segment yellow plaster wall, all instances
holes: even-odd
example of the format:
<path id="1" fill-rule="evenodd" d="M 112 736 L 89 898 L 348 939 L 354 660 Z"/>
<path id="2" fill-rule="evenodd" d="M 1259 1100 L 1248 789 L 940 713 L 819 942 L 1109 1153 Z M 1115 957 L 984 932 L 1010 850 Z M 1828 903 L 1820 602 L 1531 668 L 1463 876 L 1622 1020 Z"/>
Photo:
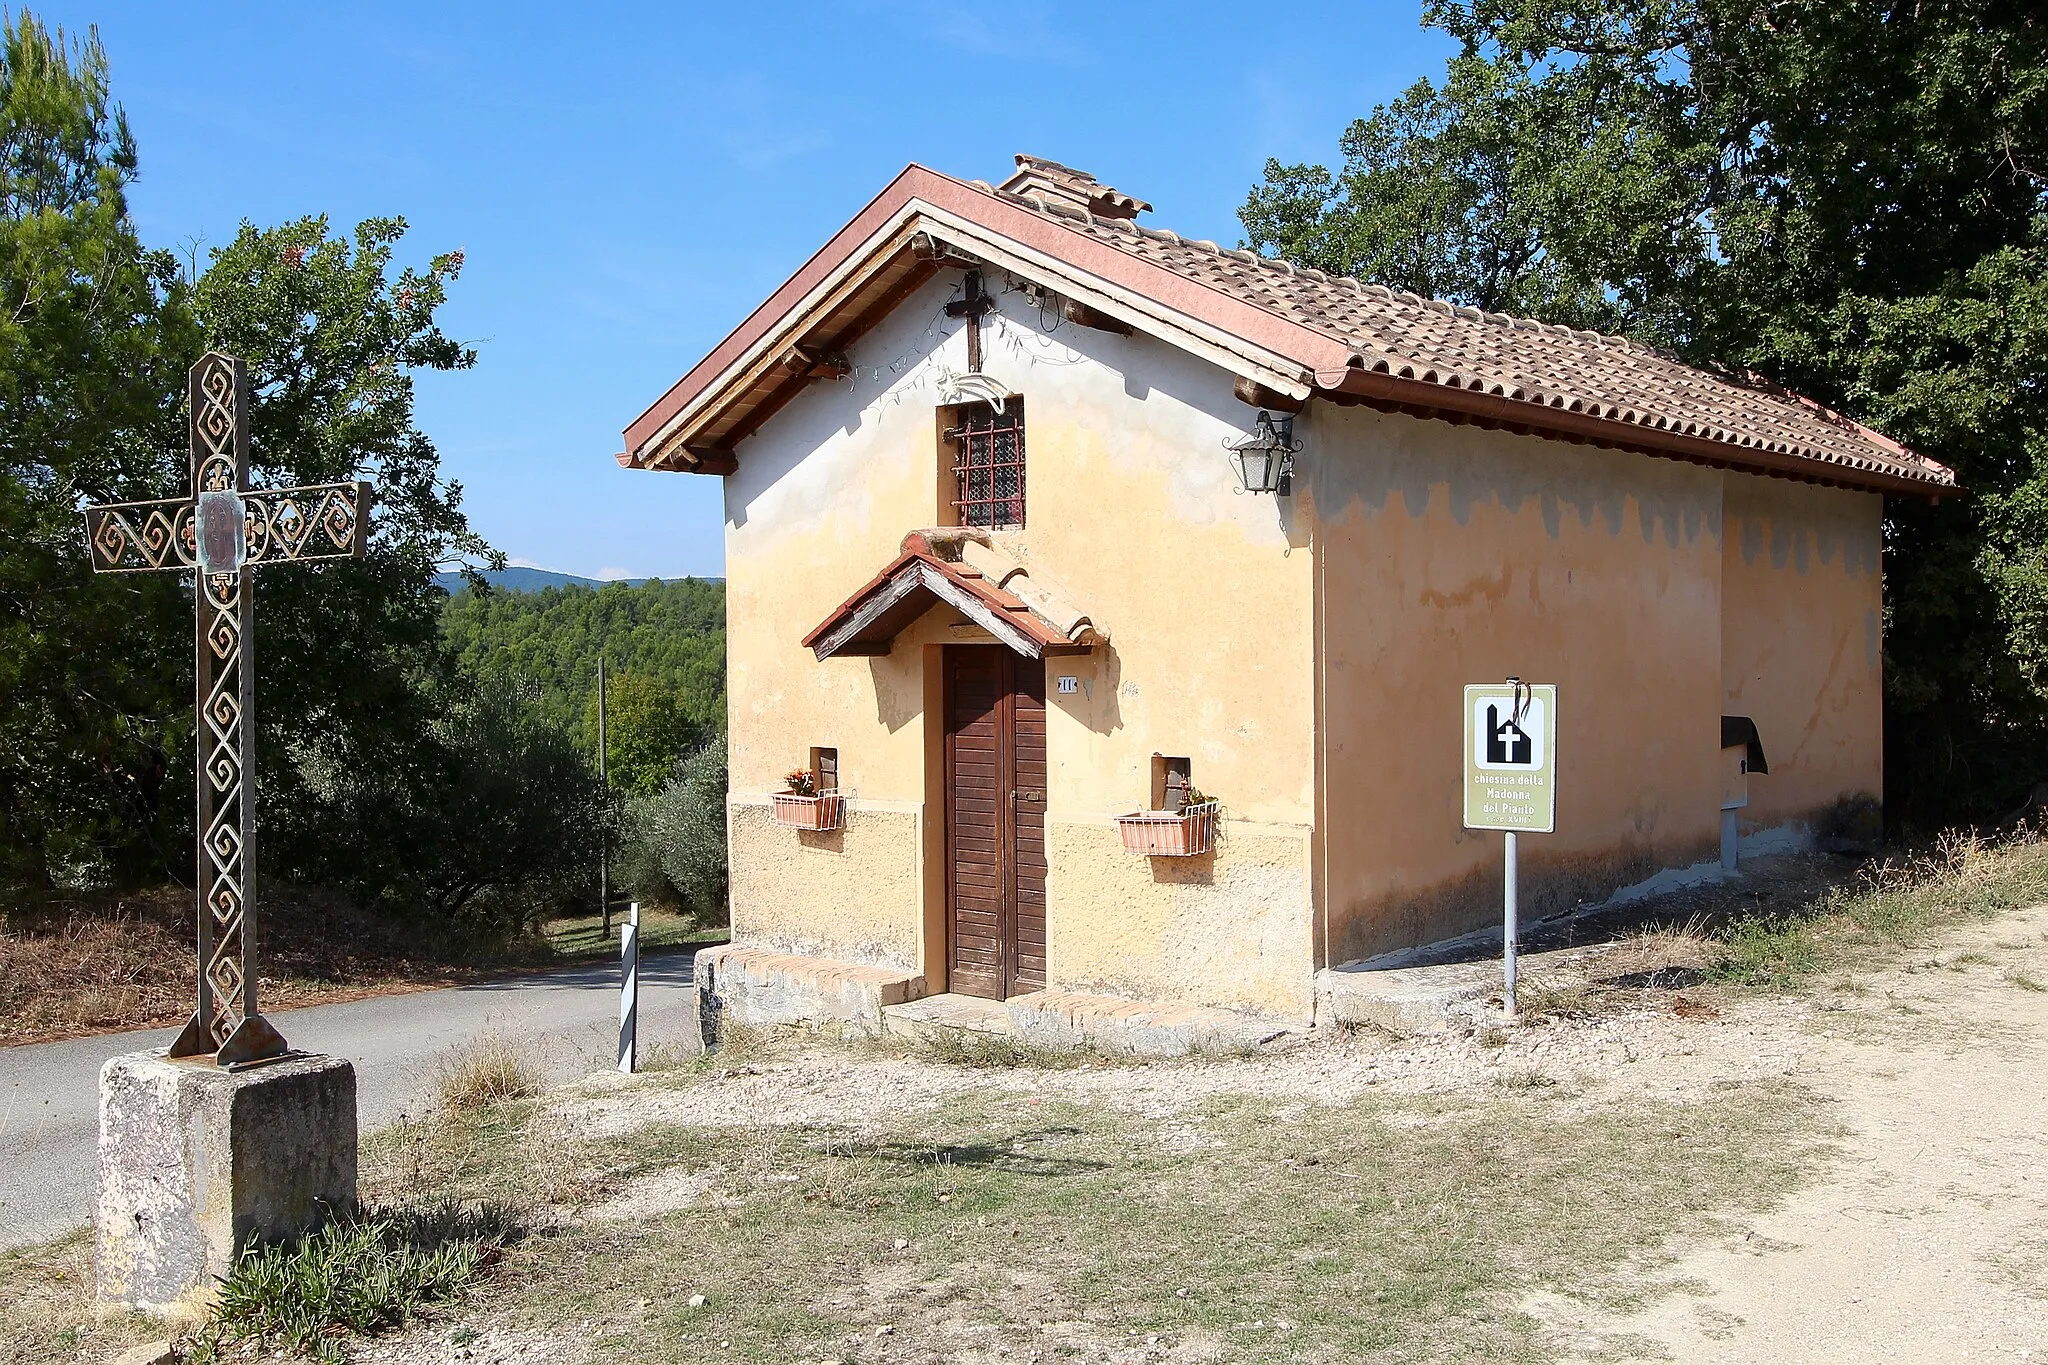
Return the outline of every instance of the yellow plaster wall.
<path id="1" fill-rule="evenodd" d="M 1247 826 L 1292 827 L 1303 846 L 1315 804 L 1311 556 L 1286 504 L 1236 493 L 1221 443 L 1244 430 L 1251 413 L 1230 394 L 1231 376 L 1147 338 L 1123 338 L 1066 324 L 1048 334 L 1037 308 L 1008 293 L 987 331 L 985 371 L 1026 397 L 1029 525 L 1003 547 L 1087 610 L 1112 639 L 1091 657 L 1048 660 L 1049 825 L 1093 828 L 1091 837 L 1049 839 L 1048 929 L 1051 984 L 1079 989 L 1111 980 L 1107 944 L 1126 956 L 1117 979 L 1146 982 L 1149 996 L 1304 1013 L 1312 968 L 1309 879 L 1235 873 L 1229 857 L 1209 884 L 1156 877 L 1148 860 L 1106 851 L 1110 816 L 1145 803 L 1154 753 L 1191 756 L 1195 781 Z M 901 907 L 848 884 L 932 853 L 941 812 L 928 758 L 927 705 L 937 705 L 931 648 L 959 639 L 951 611 L 930 612 L 883 657 L 815 660 L 799 639 L 896 555 L 904 532 L 939 522 L 936 422 L 946 372 L 966 370 L 962 325 L 941 310 L 956 277 L 922 290 L 855 348 L 853 379 L 815 385 L 739 446 L 739 471 L 725 481 L 735 932 L 741 941 L 797 942 L 797 912 L 824 954 L 895 964 L 909 924 L 914 962 L 937 987 L 944 977 L 937 879 L 926 866 Z M 856 820 L 874 802 L 911 814 L 827 863 L 790 831 L 755 830 L 745 817 L 816 744 L 835 747 Z M 1295 938 L 1292 962 L 1277 945 L 1247 964 L 1219 961 L 1215 943 L 1191 952 L 1195 926 L 1247 926 L 1260 943 Z M 1246 834 L 1245 869 L 1272 863 Z M 1059 675 L 1077 678 L 1076 694 L 1057 693 Z"/>
<path id="2" fill-rule="evenodd" d="M 1310 948 L 1314 938 L 1310 882 L 1310 830 L 1227 820 L 1213 852 L 1201 858 L 1135 858 L 1123 851 L 1119 832 L 1108 821 L 1048 820 L 1047 840 L 1058 897 L 1093 913 L 1056 916 L 1049 926 L 1049 953 L 1059 965 L 1060 985 L 1076 990 L 1255 1010 L 1303 1018 L 1312 1011 Z"/>
<path id="3" fill-rule="evenodd" d="M 1690 465 L 1353 408 L 1315 408 L 1303 462 L 1315 519 L 1325 730 L 1321 842 L 1331 964 L 1445 937 L 1498 921 L 1503 836 L 1461 828 L 1462 686 L 1511 675 L 1558 685 L 1558 833 L 1521 836 L 1522 910 L 1528 919 L 1711 855 L 1719 826 L 1718 721 L 1721 690 L 1722 474 Z"/>
<path id="4" fill-rule="evenodd" d="M 919 919 L 920 872 L 917 810 L 878 809 L 871 803 L 852 813 L 843 829 L 823 832 L 799 831 L 777 826 L 765 798 L 735 797 L 728 806 L 735 941 L 751 946 L 917 971 L 922 928 Z"/>
<path id="5" fill-rule="evenodd" d="M 1722 619 L 1724 712 L 1756 720 L 1770 773 L 1748 778 L 1749 805 L 1740 816 L 1744 831 L 1792 827 L 1827 838 L 1869 839 L 1880 833 L 1882 788 L 1881 537 L 1882 498 L 1876 495 L 1731 474 L 1725 476 Z"/>

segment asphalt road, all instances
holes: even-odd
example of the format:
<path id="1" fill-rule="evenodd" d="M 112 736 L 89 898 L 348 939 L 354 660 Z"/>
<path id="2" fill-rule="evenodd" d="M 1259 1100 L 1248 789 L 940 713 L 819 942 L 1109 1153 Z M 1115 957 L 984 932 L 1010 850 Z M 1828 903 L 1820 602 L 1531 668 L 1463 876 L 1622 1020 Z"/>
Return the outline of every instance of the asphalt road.
<path id="1" fill-rule="evenodd" d="M 618 968 L 605 964 L 490 983 L 282 1011 L 270 1016 L 295 1048 L 350 1058 L 357 1068 L 359 1123 L 365 1132 L 431 1103 L 439 1066 L 451 1052 L 478 1036 L 495 1032 L 513 1044 L 551 1080 L 565 1080 L 616 1064 Z M 167 1028 L 0 1049 L 0 1248 L 50 1239 L 90 1221 L 95 1193 L 98 1071 L 105 1061 L 119 1054 L 169 1046 L 177 1030 Z M 644 958 L 640 980 L 639 1035 L 643 1048 L 680 1037 L 695 997 L 690 984 L 691 953 Z"/>

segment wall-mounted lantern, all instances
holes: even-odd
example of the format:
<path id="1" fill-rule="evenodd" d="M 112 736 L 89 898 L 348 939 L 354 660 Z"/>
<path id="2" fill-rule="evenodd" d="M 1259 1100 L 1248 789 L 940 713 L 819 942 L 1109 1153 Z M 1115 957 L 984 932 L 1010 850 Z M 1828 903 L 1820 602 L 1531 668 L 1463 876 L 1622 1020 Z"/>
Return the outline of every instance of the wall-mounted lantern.
<path id="1" fill-rule="evenodd" d="M 1294 454 L 1302 447 L 1292 439 L 1293 414 L 1277 414 L 1261 409 L 1254 430 L 1246 436 L 1225 443 L 1243 489 L 1248 492 L 1290 496 Z"/>

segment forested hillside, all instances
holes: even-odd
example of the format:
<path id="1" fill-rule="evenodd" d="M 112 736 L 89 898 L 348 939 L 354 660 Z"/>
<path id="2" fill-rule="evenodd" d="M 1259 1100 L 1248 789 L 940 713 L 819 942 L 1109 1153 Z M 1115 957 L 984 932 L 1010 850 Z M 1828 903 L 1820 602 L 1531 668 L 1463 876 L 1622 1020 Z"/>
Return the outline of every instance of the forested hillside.
<path id="1" fill-rule="evenodd" d="M 444 641 L 460 673 L 509 698 L 537 728 L 569 737 L 594 769 L 597 762 L 597 664 L 602 654 L 608 677 L 605 752 L 614 843 L 613 886 L 640 900 L 688 908 L 708 924 L 717 923 L 725 910 L 725 586 L 716 580 L 685 580 L 547 588 L 538 592 L 460 591 L 446 602 L 442 615 Z"/>
<path id="2" fill-rule="evenodd" d="M 613 710 L 629 707 L 645 682 L 670 695 L 683 716 L 705 737 L 724 727 L 724 586 L 715 580 L 684 579 L 679 581 L 545 589 L 534 593 L 459 591 L 443 608 L 444 637 L 466 673 L 508 684 L 546 720 L 571 731 L 587 746 L 595 745 L 589 727 L 599 653 L 603 652 L 614 687 Z"/>

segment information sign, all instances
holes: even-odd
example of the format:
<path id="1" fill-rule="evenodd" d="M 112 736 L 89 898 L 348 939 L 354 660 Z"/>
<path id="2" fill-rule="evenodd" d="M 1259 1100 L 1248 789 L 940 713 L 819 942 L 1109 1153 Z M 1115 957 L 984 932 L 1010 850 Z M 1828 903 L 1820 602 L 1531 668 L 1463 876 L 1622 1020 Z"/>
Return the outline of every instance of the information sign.
<path id="1" fill-rule="evenodd" d="M 1465 770 L 1464 783 L 1464 824 L 1466 828 L 1518 832 L 1552 833 L 1555 828 L 1555 773 L 1556 685 L 1550 684 L 1501 683 L 1468 685 L 1464 691 Z"/>

